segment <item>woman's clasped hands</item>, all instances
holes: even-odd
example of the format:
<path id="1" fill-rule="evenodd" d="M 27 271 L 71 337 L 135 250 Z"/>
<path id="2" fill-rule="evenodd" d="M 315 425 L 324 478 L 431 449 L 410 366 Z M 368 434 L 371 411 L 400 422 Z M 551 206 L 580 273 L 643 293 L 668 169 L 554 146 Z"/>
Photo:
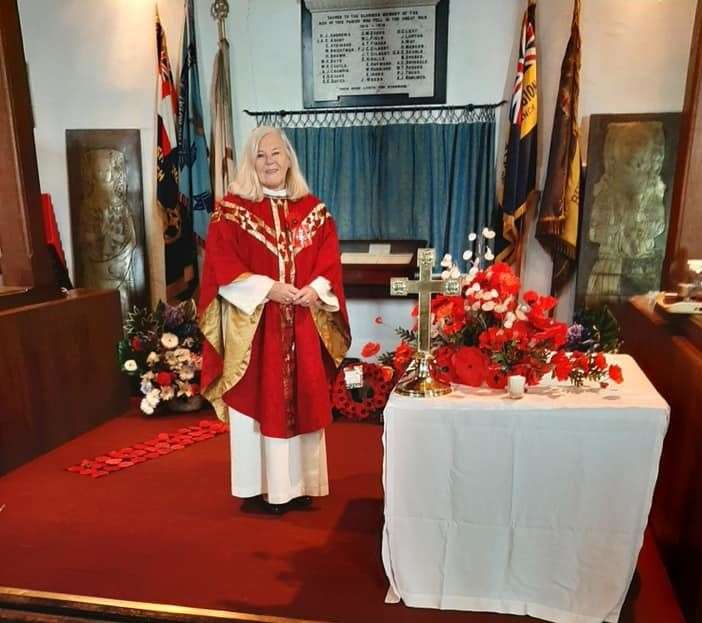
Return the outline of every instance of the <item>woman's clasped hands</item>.
<path id="1" fill-rule="evenodd" d="M 302 288 L 298 288 L 291 284 L 280 282 L 275 282 L 271 288 L 268 294 L 269 299 L 280 304 L 293 305 L 297 305 L 305 307 L 313 307 L 318 302 L 319 297 L 316 291 L 310 286 L 306 286 Z"/>

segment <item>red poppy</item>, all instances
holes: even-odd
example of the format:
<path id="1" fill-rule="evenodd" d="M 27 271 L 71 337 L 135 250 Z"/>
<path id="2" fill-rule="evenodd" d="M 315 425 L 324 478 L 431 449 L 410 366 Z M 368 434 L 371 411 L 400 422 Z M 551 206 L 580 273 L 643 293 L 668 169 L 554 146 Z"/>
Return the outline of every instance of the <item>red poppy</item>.
<path id="1" fill-rule="evenodd" d="M 394 371 L 392 367 L 388 366 L 382 366 L 381 371 L 382 377 L 384 381 L 388 383 L 392 381 L 394 375 Z"/>
<path id="2" fill-rule="evenodd" d="M 507 384 L 507 376 L 506 374 L 499 365 L 490 365 L 487 370 L 486 381 L 488 386 L 494 389 L 504 389 Z"/>
<path id="3" fill-rule="evenodd" d="M 537 302 L 540 297 L 539 296 L 535 291 L 531 290 L 527 291 L 523 294 L 523 299 L 527 304 L 531 305 Z"/>
<path id="4" fill-rule="evenodd" d="M 460 347 L 452 357 L 453 370 L 457 380 L 463 384 L 475 387 L 479 387 L 484 382 L 487 372 L 487 357 L 476 347 Z"/>
<path id="5" fill-rule="evenodd" d="M 376 342 L 369 342 L 365 344 L 361 352 L 361 356 L 365 358 L 371 357 L 377 354 L 380 350 L 380 344 Z"/>
<path id="6" fill-rule="evenodd" d="M 570 375 L 572 367 L 571 361 L 566 353 L 562 351 L 558 351 L 550 360 L 554 375 L 559 381 L 564 381 L 568 379 Z"/>
<path id="7" fill-rule="evenodd" d="M 394 351 L 393 364 L 398 376 L 403 374 L 414 352 L 414 351 L 405 341 L 401 341 Z"/>
<path id="8" fill-rule="evenodd" d="M 588 374 L 589 370 L 589 363 L 587 355 L 583 353 L 575 353 L 572 358 L 572 367 L 582 370 L 583 374 Z"/>
<path id="9" fill-rule="evenodd" d="M 172 373 L 164 371 L 160 371 L 156 376 L 156 382 L 161 386 L 166 386 L 171 385 L 173 378 Z"/>
<path id="10" fill-rule="evenodd" d="M 595 367 L 599 370 L 605 370 L 607 367 L 607 363 L 606 358 L 602 352 L 597 352 L 594 358 L 594 363 Z"/>
<path id="11" fill-rule="evenodd" d="M 442 346 L 433 353 L 434 361 L 434 367 L 433 369 L 437 379 L 445 383 L 449 383 L 453 380 L 452 357 L 454 353 L 454 349 L 449 346 Z"/>
<path id="12" fill-rule="evenodd" d="M 553 322 L 549 320 L 552 324 L 544 329 L 540 332 L 534 334 L 531 338 L 537 342 L 551 343 L 552 348 L 557 349 L 565 344 L 567 337 L 567 325 L 559 322 Z"/>
<path id="13" fill-rule="evenodd" d="M 609 376 L 611 380 L 618 384 L 623 382 L 623 376 L 621 368 L 619 365 L 614 364 L 609 366 Z"/>
<path id="14" fill-rule="evenodd" d="M 140 338 L 136 336 L 132 338 L 131 343 L 131 348 L 135 351 L 139 352 L 143 350 L 143 344 Z"/>

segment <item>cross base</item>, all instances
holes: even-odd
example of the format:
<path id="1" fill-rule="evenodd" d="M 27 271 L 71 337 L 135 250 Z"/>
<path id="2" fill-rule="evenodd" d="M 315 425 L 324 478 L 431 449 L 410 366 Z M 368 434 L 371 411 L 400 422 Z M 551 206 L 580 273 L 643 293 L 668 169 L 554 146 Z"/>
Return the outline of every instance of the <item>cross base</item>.
<path id="1" fill-rule="evenodd" d="M 412 375 L 409 379 L 401 381 L 395 389 L 398 394 L 413 397 L 435 397 L 445 395 L 452 391 L 451 385 L 438 380 L 433 375 L 433 357 L 430 353 L 422 351 L 417 351 L 414 356 L 413 361 L 408 370 Z"/>

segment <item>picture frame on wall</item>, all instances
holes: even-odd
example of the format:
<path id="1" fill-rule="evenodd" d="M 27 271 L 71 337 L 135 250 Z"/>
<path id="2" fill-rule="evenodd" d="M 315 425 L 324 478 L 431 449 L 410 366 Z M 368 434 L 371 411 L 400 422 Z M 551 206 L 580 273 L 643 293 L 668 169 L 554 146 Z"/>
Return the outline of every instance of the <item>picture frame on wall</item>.
<path id="1" fill-rule="evenodd" d="M 680 124 L 680 113 L 667 112 L 636 114 L 596 114 L 591 116 L 587 152 L 587 163 L 580 229 L 575 308 L 594 308 L 606 304 L 615 304 L 634 295 L 659 290 L 667 238 Z"/>
<path id="2" fill-rule="evenodd" d="M 446 102 L 446 82 L 449 0 L 301 0 L 303 101 L 305 108 L 329 108 L 406 105 L 413 104 L 441 104 Z"/>

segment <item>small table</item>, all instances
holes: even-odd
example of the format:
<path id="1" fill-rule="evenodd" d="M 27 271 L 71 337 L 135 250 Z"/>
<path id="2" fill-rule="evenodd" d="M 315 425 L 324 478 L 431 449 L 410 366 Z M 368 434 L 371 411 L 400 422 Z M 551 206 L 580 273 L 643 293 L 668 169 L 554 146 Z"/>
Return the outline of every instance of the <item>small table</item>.
<path id="1" fill-rule="evenodd" d="M 620 386 L 575 388 L 557 383 L 531 388 L 525 397 L 514 401 L 501 391 L 460 387 L 447 396 L 428 400 L 392 395 L 385 409 L 384 454 L 385 523 L 383 535 L 383 561 L 390 584 L 387 602 L 403 601 L 409 606 L 529 615 L 558 623 L 616 623 L 635 569 L 652 500 L 662 446 L 669 419 L 669 408 L 630 356 L 618 355 L 607 358 L 623 367 L 624 383 Z"/>

